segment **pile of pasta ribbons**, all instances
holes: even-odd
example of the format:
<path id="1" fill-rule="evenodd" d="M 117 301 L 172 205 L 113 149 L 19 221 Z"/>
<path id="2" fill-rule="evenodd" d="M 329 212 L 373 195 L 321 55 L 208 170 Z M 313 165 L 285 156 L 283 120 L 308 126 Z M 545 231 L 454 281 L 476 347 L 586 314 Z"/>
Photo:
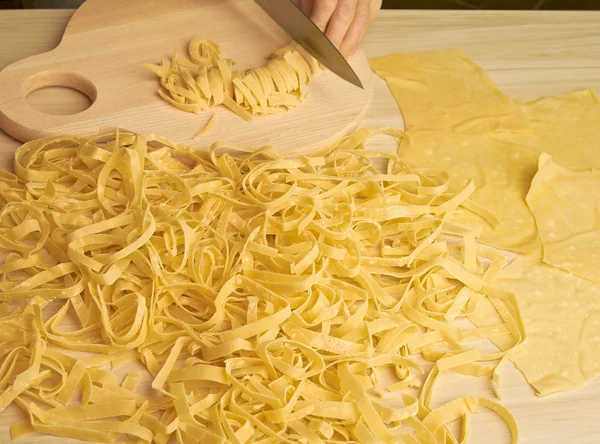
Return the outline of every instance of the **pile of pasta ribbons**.
<path id="1" fill-rule="evenodd" d="M 410 168 L 397 154 L 371 150 L 363 142 L 380 133 L 402 144 L 411 142 L 404 131 L 362 129 L 312 157 L 288 158 L 272 146 L 254 150 L 227 143 L 215 143 L 209 152 L 196 151 L 160 138 L 119 132 L 95 138 L 58 137 L 26 143 L 15 153 L 15 174 L 0 173 L 0 247 L 4 257 L 0 267 L 0 412 L 14 402 L 28 417 L 11 427 L 13 440 L 34 432 L 99 442 L 165 443 L 174 438 L 179 443 L 442 443 L 466 441 L 468 415 L 482 407 L 494 411 L 505 421 L 516 443 L 519 431 L 513 417 L 501 404 L 489 399 L 466 396 L 434 408 L 430 402 L 436 381 L 447 371 L 488 378 L 496 385 L 498 368 L 525 338 L 514 296 L 493 288 L 493 282 L 504 263 L 504 257 L 476 247 L 477 228 L 455 225 L 452 217 L 463 211 L 474 211 L 493 224 L 493 217 L 469 200 L 474 183 L 452 192 L 445 172 Z M 502 323 L 468 328 L 457 324 L 484 303 L 494 306 Z M 140 360 L 152 377 L 151 390 L 141 391 L 143 372 L 130 371 L 121 381 L 113 370 Z M 484 354 L 469 343 L 486 338 L 504 343 L 497 353 Z M 453 437 L 446 424 L 462 417 L 464 437 Z M 421 356 L 434 364 L 426 379 L 416 357 Z"/>
<path id="2" fill-rule="evenodd" d="M 319 63 L 299 45 L 294 43 L 277 51 L 265 66 L 241 72 L 233 69 L 234 62 L 230 59 L 221 59 L 221 46 L 207 39 L 195 39 L 190 42 L 188 51 L 191 61 L 180 57 L 176 50 L 170 62 L 165 60 L 159 65 L 148 64 L 144 66 L 159 76 L 161 87 L 157 92 L 163 100 L 184 111 L 196 113 L 221 105 L 225 106 L 246 120 L 251 120 L 253 115 L 260 115 L 278 113 L 294 107 L 306 97 L 305 88 L 313 75 L 321 71 Z"/>

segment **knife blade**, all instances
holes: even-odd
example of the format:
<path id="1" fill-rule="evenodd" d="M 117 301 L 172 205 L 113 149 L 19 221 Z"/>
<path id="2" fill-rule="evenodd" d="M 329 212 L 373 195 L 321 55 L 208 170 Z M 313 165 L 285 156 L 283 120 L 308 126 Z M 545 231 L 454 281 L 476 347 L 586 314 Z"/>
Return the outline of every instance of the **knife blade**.
<path id="1" fill-rule="evenodd" d="M 323 65 L 339 77 L 360 88 L 364 89 L 361 81 L 347 61 L 314 22 L 291 0 L 255 0 L 262 9 L 292 38 Z"/>

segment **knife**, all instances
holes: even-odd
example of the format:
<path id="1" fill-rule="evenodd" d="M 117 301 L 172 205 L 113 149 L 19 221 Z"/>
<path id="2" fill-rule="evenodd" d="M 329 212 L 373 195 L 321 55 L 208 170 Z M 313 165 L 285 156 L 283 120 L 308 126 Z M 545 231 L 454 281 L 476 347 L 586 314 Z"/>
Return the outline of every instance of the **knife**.
<path id="1" fill-rule="evenodd" d="M 360 88 L 364 89 L 359 77 L 338 50 L 318 27 L 292 0 L 255 0 L 259 5 L 284 31 L 322 64 L 339 77 Z"/>

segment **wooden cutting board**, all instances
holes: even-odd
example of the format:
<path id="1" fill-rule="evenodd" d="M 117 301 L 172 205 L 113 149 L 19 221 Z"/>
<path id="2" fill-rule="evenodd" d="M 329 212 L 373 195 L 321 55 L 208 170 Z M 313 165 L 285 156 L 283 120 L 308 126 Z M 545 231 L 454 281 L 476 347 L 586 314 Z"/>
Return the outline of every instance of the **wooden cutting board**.
<path id="1" fill-rule="evenodd" d="M 208 38 L 222 45 L 224 57 L 234 59 L 238 70 L 264 65 L 267 57 L 291 40 L 282 29 L 252 0 L 87 0 L 72 17 L 59 46 L 52 51 L 16 62 L 0 72 L 0 128 L 22 142 L 57 134 L 84 135 L 118 127 L 141 133 L 156 133 L 175 141 L 198 147 L 208 147 L 214 140 L 226 140 L 253 146 L 273 145 L 287 151 L 308 152 L 341 136 L 355 127 L 365 114 L 372 95 L 371 71 L 364 53 L 360 52 L 353 57 L 352 65 L 363 82 L 364 91 L 328 72 L 317 75 L 307 89 L 309 97 L 295 109 L 280 114 L 257 117 L 248 123 L 222 106 L 197 115 L 176 109 L 161 100 L 157 94 L 159 86 L 157 77 L 143 67 L 143 63 L 157 63 L 170 57 L 174 49 L 186 55 L 188 42 L 195 37 Z M 88 96 L 93 103 L 89 109 L 73 115 L 51 115 L 35 109 L 26 102 L 27 94 L 48 86 L 61 86 L 76 89 Z M 216 126 L 210 134 L 196 141 L 191 139 L 204 125 L 213 113 L 217 114 Z"/>

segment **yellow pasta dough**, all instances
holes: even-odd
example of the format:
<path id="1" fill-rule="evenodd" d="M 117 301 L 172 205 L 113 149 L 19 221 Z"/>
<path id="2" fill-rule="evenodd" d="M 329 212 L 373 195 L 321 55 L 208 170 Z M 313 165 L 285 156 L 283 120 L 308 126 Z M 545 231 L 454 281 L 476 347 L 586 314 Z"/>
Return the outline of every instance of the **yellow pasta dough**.
<path id="1" fill-rule="evenodd" d="M 573 172 L 556 164 L 550 156 L 544 153 L 539 158 L 539 170 L 532 182 L 527 198 L 527 202 L 535 217 L 543 247 L 543 256 L 544 262 L 563 269 L 590 280 L 600 285 L 600 170 L 593 170 L 585 172 Z"/>
<path id="2" fill-rule="evenodd" d="M 594 90 L 589 89 L 561 95 L 528 101 L 520 101 L 520 108 L 528 119 L 539 141 L 531 147 L 535 149 L 540 153 L 545 152 L 552 156 L 556 163 L 566 168 L 577 171 L 588 170 L 593 168 L 600 169 L 600 100 Z"/>
<path id="3" fill-rule="evenodd" d="M 488 217 L 488 223 L 481 224 L 482 218 L 471 211 L 464 211 L 456 216 L 459 223 L 481 226 L 480 242 L 499 248 L 520 252 L 531 252 L 539 246 L 538 236 L 534 218 L 525 201 L 532 179 L 536 171 L 537 155 L 528 148 L 487 137 L 466 135 L 442 131 L 412 130 L 400 152 L 404 159 L 411 164 L 448 171 L 455 187 L 460 188 L 466 182 L 473 179 L 477 188 L 471 197 L 472 201 L 490 212 L 492 217 Z"/>
<path id="4" fill-rule="evenodd" d="M 232 443 L 360 442 L 457 443 L 445 424 L 486 407 L 506 421 L 515 444 L 519 434 L 513 416 L 497 402 L 466 396 L 434 409 L 429 404 L 437 377 L 447 371 L 491 378 L 497 389 L 498 368 L 525 338 L 515 297 L 492 287 L 505 259 L 477 250 L 471 230 L 450 221 L 475 190 L 472 183 L 450 192 L 447 173 L 409 167 L 399 155 L 370 150 L 362 144 L 372 135 L 384 133 L 400 142 L 407 135 L 401 131 L 363 129 L 312 157 L 287 158 L 272 146 L 255 150 L 219 141 L 205 154 L 157 137 L 120 133 L 93 138 L 59 137 L 26 143 L 15 153 L 15 174 L 0 174 L 0 247 L 4 259 L 0 266 L 0 412 L 15 402 L 28 416 L 10 429 L 14 439 L 35 432 L 99 442 L 112 442 L 126 436 L 133 442 Z M 110 369 L 139 359 L 152 377 L 153 398 L 136 392 L 140 374 L 131 372 L 120 384 Z M 467 328 L 454 321 L 469 315 L 485 300 L 496 308 L 499 322 L 482 328 Z M 486 338 L 502 338 L 509 344 L 504 351 L 482 354 L 468 343 Z M 410 356 L 419 353 L 435 363 L 420 392 L 422 369 Z M 461 236 L 462 244 L 449 244 L 440 237 L 445 233 Z M 85 358 L 75 359 L 71 351 L 88 352 Z M 374 159 L 385 162 L 383 170 L 374 168 Z"/>
<path id="5" fill-rule="evenodd" d="M 502 271 L 498 280 L 498 286 L 515 294 L 519 302 L 527 335 L 527 340 L 523 347 L 515 353 L 512 359 L 539 395 L 545 395 L 556 392 L 572 390 L 581 386 L 600 373 L 600 286 L 555 267 L 543 263 L 541 259 L 541 250 L 528 255 L 523 255 Z"/>
<path id="6" fill-rule="evenodd" d="M 373 60 L 370 65 L 388 84 L 405 118 L 408 134 L 400 153 L 410 164 L 445 170 L 457 187 L 472 179 L 478 188 L 454 215 L 452 222 L 476 227 L 478 218 L 489 222 L 482 227 L 478 241 L 492 246 L 525 254 L 501 272 L 500 287 L 515 294 L 523 311 L 528 340 L 522 349 L 515 349 L 513 337 L 499 335 L 488 338 L 505 353 L 503 359 L 512 358 L 539 394 L 575 389 L 600 372 L 598 346 L 600 335 L 599 284 L 600 234 L 600 178 L 596 169 L 600 164 L 600 101 L 593 89 L 558 96 L 519 102 L 522 113 L 516 111 L 516 105 L 498 91 L 486 74 L 458 50 L 432 53 L 396 55 Z M 489 299 L 478 300 L 477 292 L 467 289 L 454 303 L 478 329 L 486 329 L 500 322 L 498 307 Z M 452 409 L 468 410 L 469 402 L 460 401 Z M 444 316 L 451 320 L 457 310 L 451 309 Z M 439 366 L 455 358 L 446 357 L 437 362 Z M 577 278 L 564 269 L 587 279 Z"/>
<path id="7" fill-rule="evenodd" d="M 190 58 L 195 65 L 211 67 L 214 66 L 221 57 L 221 47 L 217 44 L 207 39 L 193 39 L 189 45 L 188 51 Z"/>
<path id="8" fill-rule="evenodd" d="M 458 211 L 453 219 L 456 223 L 471 224 L 479 218 L 487 220 L 478 240 L 492 246 L 528 254 L 523 255 L 501 273 L 501 287 L 515 293 L 523 310 L 528 342 L 519 352 L 510 336 L 496 336 L 489 339 L 501 350 L 506 351 L 505 359 L 511 357 L 540 395 L 571 389 L 580 386 L 599 372 L 598 287 L 593 283 L 541 262 L 541 243 L 545 262 L 572 272 L 599 284 L 600 278 L 597 257 L 600 250 L 598 218 L 600 185 L 597 171 L 588 170 L 598 166 L 599 152 L 600 103 L 594 91 L 590 90 L 519 103 L 523 114 L 515 113 L 514 104 L 497 90 L 486 75 L 460 52 L 447 51 L 435 53 L 396 55 L 370 61 L 373 69 L 387 81 L 405 118 L 409 136 L 400 154 L 411 164 L 446 170 L 458 186 L 473 178 L 478 187 L 469 200 L 485 207 L 485 211 Z M 498 308 L 489 300 L 481 300 L 476 307 L 466 300 L 477 301 L 477 294 L 468 290 L 454 302 L 480 330 L 499 323 Z M 551 153 L 560 167 L 546 154 L 541 155 L 539 170 L 534 180 L 538 154 L 545 151 Z M 451 319 L 456 310 L 450 310 L 445 316 Z M 561 167 L 588 171 L 576 173 Z M 501 141 L 495 139 L 521 143 L 527 147 Z M 536 133 L 530 138 L 528 127 Z M 523 123 L 523 115 L 531 122 Z"/>
<path id="9" fill-rule="evenodd" d="M 503 139 L 528 138 L 531 134 L 531 128 L 526 118 L 515 103 L 499 91 L 487 73 L 474 63 L 460 49 L 434 52 L 391 55 L 370 60 L 370 65 L 375 72 L 386 81 L 398 104 L 404 118 L 407 130 L 440 130 L 472 135 L 491 135 Z"/>
<path id="10" fill-rule="evenodd" d="M 190 42 L 188 50 L 191 61 L 180 57 L 176 50 L 170 62 L 164 61 L 159 65 L 146 64 L 145 67 L 158 76 L 162 87 L 158 92 L 162 99 L 181 110 L 197 113 L 222 104 L 246 120 L 251 120 L 252 116 L 277 113 L 294 107 L 306 97 L 304 89 L 314 75 L 322 70 L 318 62 L 299 45 L 294 43 L 277 51 L 265 66 L 243 72 L 233 70 L 234 61 L 221 58 L 221 49 L 218 44 L 207 39 L 195 39 Z"/>
<path id="11" fill-rule="evenodd" d="M 214 128 L 216 120 L 216 114 L 213 114 L 208 120 L 206 124 L 193 138 L 194 140 L 202 137 L 208 134 Z"/>

